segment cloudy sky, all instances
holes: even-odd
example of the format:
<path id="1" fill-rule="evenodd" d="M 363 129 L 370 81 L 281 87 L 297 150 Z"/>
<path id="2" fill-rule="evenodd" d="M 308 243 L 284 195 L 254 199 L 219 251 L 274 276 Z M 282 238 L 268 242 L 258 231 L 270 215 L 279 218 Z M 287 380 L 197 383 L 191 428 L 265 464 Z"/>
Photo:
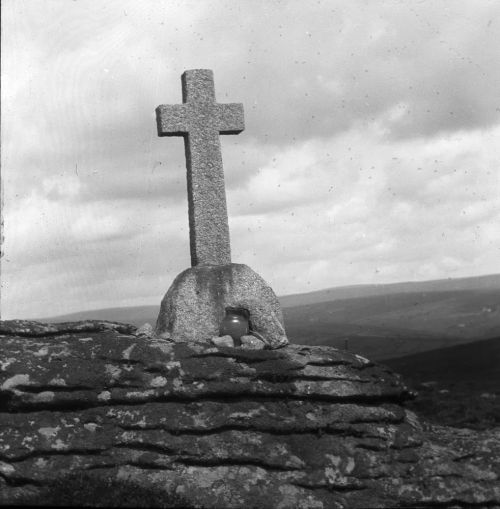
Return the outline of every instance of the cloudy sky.
<path id="1" fill-rule="evenodd" d="M 243 102 L 247 129 L 238 136 L 221 136 L 226 183 L 233 261 L 250 265 L 281 295 L 343 285 L 471 276 L 500 273 L 500 2 L 484 0 L 358 1 L 336 0 L 157 0 L 153 1 L 65 0 L 2 0 L 2 191 L 4 232 L 1 306 L 2 318 L 33 318 L 89 309 L 159 303 L 175 276 L 190 265 L 183 138 L 157 138 L 154 110 L 158 105 L 181 103 L 180 76 L 185 69 L 213 68 L 218 102 Z"/>

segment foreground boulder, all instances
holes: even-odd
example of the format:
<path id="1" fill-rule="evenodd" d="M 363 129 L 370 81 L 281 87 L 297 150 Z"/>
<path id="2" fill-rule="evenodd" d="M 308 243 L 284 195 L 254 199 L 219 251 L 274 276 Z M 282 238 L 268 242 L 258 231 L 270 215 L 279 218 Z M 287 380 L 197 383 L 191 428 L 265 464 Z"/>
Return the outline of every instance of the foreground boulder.
<path id="1" fill-rule="evenodd" d="M 397 375 L 356 355 L 326 347 L 289 346 L 275 351 L 217 347 L 207 343 L 177 343 L 135 335 L 134 327 L 106 322 L 91 322 L 51 325 L 16 321 L 0 323 L 0 504 L 232 508 L 463 507 L 500 505 L 500 431 L 477 432 L 441 427 L 422 427 L 416 416 L 403 407 L 410 395 Z"/>

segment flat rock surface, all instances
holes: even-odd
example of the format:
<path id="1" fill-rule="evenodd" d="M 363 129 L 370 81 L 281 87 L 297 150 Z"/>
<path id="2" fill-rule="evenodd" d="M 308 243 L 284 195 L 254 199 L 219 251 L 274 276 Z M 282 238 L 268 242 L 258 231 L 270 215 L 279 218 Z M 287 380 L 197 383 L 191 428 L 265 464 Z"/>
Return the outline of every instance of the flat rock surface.
<path id="1" fill-rule="evenodd" d="M 333 348 L 290 345 L 278 350 L 247 350 L 200 343 L 178 343 L 136 335 L 132 326 L 107 322 L 85 322 L 49 325 L 23 321 L 0 322 L 0 504 L 232 508 L 480 507 L 500 505 L 500 430 L 476 431 L 423 425 L 403 404 L 411 396 L 397 375 L 360 357 Z"/>

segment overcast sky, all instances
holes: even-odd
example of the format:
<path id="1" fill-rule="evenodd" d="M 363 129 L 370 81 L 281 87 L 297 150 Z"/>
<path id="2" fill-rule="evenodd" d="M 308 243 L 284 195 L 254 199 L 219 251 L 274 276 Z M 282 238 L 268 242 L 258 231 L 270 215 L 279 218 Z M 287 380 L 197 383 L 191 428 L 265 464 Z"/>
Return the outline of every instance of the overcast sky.
<path id="1" fill-rule="evenodd" d="M 500 271 L 500 2 L 484 0 L 375 1 L 180 0 L 130 1 L 88 0 L 2 0 L 2 181 L 4 232 L 1 306 L 3 319 L 41 317 L 88 309 L 159 303 L 175 276 L 190 265 L 183 138 L 157 138 L 154 110 L 158 105 L 181 103 L 181 73 L 188 68 L 213 68 L 218 102 L 242 102 L 247 128 L 239 136 L 221 136 L 233 261 L 250 265 L 281 295 L 343 285 L 471 276 Z"/>

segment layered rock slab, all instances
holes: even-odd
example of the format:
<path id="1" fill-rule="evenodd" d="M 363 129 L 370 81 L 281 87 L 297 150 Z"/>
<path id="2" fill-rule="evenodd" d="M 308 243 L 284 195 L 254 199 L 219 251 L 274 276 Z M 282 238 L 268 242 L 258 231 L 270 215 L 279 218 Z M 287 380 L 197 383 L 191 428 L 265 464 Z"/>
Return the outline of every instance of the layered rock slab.
<path id="1" fill-rule="evenodd" d="M 0 323 L 0 504 L 89 505 L 231 508 L 236 507 L 394 507 L 438 504 L 443 507 L 491 505 L 499 502 L 500 438 L 498 431 L 478 433 L 447 428 L 425 428 L 403 407 L 409 393 L 397 375 L 362 358 L 333 348 L 292 346 L 276 350 L 251 351 L 235 348 L 216 348 L 207 343 L 177 343 L 134 336 L 131 326 L 98 322 L 46 326 L 27 322 Z"/>

